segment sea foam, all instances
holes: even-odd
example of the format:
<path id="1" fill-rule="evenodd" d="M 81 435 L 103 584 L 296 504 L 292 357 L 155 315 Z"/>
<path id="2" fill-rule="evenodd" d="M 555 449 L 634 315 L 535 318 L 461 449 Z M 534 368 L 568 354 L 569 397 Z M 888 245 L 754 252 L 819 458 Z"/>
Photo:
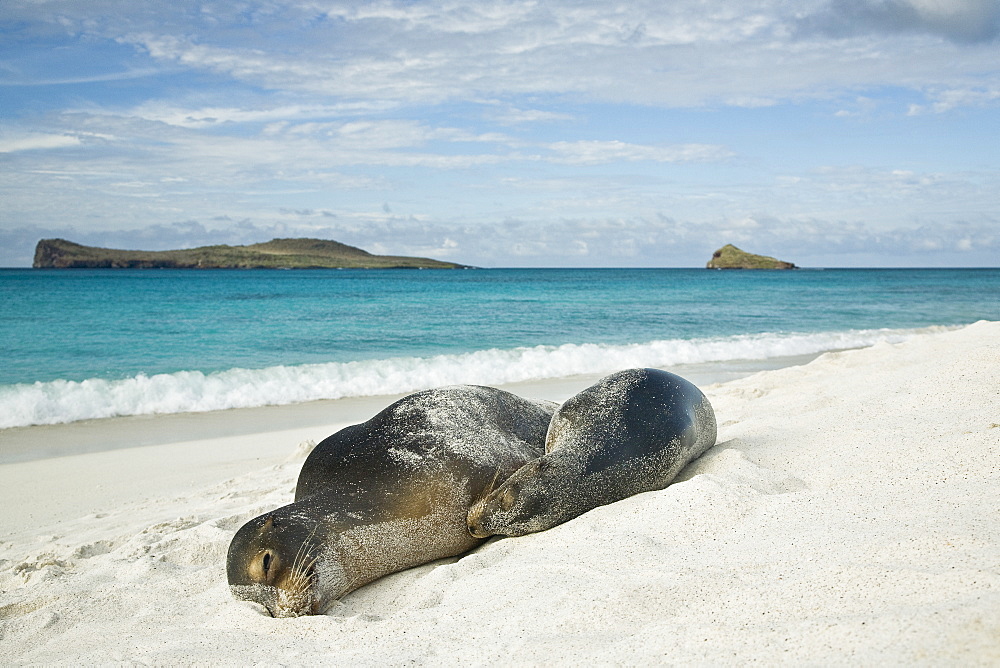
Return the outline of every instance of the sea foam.
<path id="1" fill-rule="evenodd" d="M 954 328 L 932 327 L 920 329 L 882 329 L 811 333 L 768 333 L 714 338 L 663 340 L 624 345 L 572 344 L 485 350 L 420 358 L 414 357 L 250 369 L 237 368 L 215 373 L 188 371 L 115 380 L 53 381 L 0 387 L 0 428 L 63 423 L 105 417 L 208 411 L 297 403 L 315 400 L 402 393 L 451 384 L 469 383 L 490 385 L 589 374 L 607 373 L 626 368 L 644 366 L 666 368 L 676 365 L 763 359 L 869 346 L 879 342 L 897 343 L 918 334 Z"/>

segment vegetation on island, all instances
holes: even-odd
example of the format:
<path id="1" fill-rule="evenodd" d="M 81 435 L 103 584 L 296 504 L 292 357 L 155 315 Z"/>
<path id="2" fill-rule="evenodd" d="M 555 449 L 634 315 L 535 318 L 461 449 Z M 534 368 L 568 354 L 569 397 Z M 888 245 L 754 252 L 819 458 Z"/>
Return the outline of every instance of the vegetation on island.
<path id="1" fill-rule="evenodd" d="M 706 268 L 711 269 L 797 269 L 796 264 L 779 260 L 773 257 L 751 254 L 740 249 L 731 244 L 728 244 L 713 253 L 712 259 L 707 263 Z"/>
<path id="2" fill-rule="evenodd" d="M 355 247 L 329 240 L 300 238 L 296 239 L 275 239 L 269 242 L 242 246 L 219 245 L 177 250 L 154 251 L 121 250 L 85 246 L 61 239 L 44 239 L 38 242 L 33 263 L 34 268 L 136 268 L 245 269 L 268 268 L 280 269 L 303 268 L 362 268 L 371 269 L 394 268 L 439 268 L 443 269 L 466 268 L 465 265 L 418 257 L 374 255 Z"/>

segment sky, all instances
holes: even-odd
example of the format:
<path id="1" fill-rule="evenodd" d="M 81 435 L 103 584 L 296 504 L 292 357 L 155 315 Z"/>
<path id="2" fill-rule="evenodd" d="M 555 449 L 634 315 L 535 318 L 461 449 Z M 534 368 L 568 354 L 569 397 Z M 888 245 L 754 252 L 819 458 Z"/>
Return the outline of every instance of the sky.
<path id="1" fill-rule="evenodd" d="M 813 267 L 1000 266 L 1000 0 L 601 0 L 410 1 L 256 0 L 4 0 L 0 5 L 0 267 L 30 266 L 36 241 L 55 236 L 90 245 L 151 250 L 259 242 L 282 236 L 334 239 L 376 253 L 417 255 L 488 267 L 698 267 L 725 243 Z"/>

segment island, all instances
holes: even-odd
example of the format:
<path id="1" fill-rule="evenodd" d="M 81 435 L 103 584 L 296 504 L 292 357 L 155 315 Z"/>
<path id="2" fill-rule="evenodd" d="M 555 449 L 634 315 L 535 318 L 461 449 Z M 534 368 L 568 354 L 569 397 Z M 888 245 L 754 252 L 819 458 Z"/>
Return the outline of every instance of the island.
<path id="1" fill-rule="evenodd" d="M 246 269 L 351 268 L 382 269 L 386 268 L 445 269 L 469 268 L 465 265 L 417 257 L 375 255 L 358 248 L 330 240 L 297 238 L 293 239 L 275 239 L 269 242 L 242 246 L 219 245 L 177 250 L 157 251 L 122 250 L 85 246 L 62 239 L 43 239 L 37 243 L 33 268 L 143 268 L 214 269 Z"/>
<path id="2" fill-rule="evenodd" d="M 707 263 L 706 268 L 711 269 L 797 269 L 796 264 L 779 260 L 772 257 L 752 254 L 744 251 L 731 244 L 727 244 L 713 253 L 712 259 Z"/>

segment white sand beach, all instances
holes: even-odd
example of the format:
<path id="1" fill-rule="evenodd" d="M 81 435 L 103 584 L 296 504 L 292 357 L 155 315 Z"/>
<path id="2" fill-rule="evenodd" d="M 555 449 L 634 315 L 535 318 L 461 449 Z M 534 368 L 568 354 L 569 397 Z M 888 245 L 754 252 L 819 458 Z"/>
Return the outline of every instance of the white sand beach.
<path id="1" fill-rule="evenodd" d="M 906 342 L 824 355 L 810 362 L 705 387 L 719 420 L 719 443 L 668 487 L 600 508 L 546 532 L 519 538 L 493 539 L 471 553 L 389 576 L 349 595 L 327 615 L 273 620 L 258 607 L 232 599 L 225 579 L 225 555 L 232 535 L 247 519 L 291 501 L 308 440 L 318 441 L 347 423 L 365 421 L 392 398 L 333 401 L 328 423 L 295 425 L 293 413 L 284 412 L 275 431 L 264 409 L 228 416 L 244 424 L 237 435 L 200 437 L 181 418 L 94 422 L 8 432 L 20 442 L 59 440 L 58 456 L 0 464 L 0 501 L 6 512 L 0 535 L 0 664 L 96 664 L 551 665 L 1000 665 L 1000 322 L 980 322 L 958 330 L 922 335 Z M 511 388 L 522 395 L 564 399 L 588 383 L 578 379 L 553 385 Z M 91 452 L 69 455 L 75 436 L 94 444 Z M 141 447 L 127 447 L 130 432 Z"/>

